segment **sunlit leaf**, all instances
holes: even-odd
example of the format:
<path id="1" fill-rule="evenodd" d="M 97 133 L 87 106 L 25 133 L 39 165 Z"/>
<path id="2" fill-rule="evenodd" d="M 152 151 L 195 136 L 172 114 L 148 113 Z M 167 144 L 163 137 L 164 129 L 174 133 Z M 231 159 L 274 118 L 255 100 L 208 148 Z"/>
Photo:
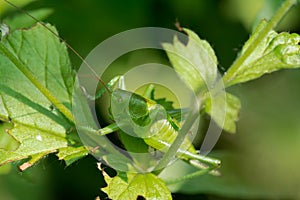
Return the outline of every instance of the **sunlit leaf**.
<path id="1" fill-rule="evenodd" d="M 189 40 L 186 45 L 179 40 L 176 36 L 174 37 L 173 44 L 165 43 L 164 42 L 163 47 L 166 51 L 170 61 L 172 65 L 178 74 L 185 82 L 192 89 L 197 92 L 201 89 L 207 87 L 211 87 L 215 81 L 217 77 L 217 59 L 211 46 L 205 40 L 201 40 L 195 33 L 187 29 L 183 29 L 189 35 Z"/>
<path id="2" fill-rule="evenodd" d="M 140 196 L 145 198 L 143 199 L 152 200 L 158 199 L 171 200 L 172 198 L 170 192 L 163 181 L 153 174 L 149 173 L 143 174 L 139 174 L 127 173 L 119 172 L 118 175 L 112 178 L 107 174 L 103 171 L 104 178 L 107 184 L 107 187 L 101 189 L 107 194 L 109 198 L 116 200 L 131 200 L 136 199 Z"/>
<path id="3" fill-rule="evenodd" d="M 66 147 L 59 149 L 59 153 L 57 153 L 57 155 L 60 160 L 64 160 L 67 166 L 73 163 L 83 157 L 87 155 L 88 155 L 88 150 L 83 146 L 75 147 L 71 146 L 67 146 L 69 147 Z"/>
<path id="4" fill-rule="evenodd" d="M 78 139 L 73 140 L 77 133 L 69 133 L 75 135 L 72 137 L 66 135 L 72 125 L 65 118 L 52 104 L 18 69 L 9 59 L 0 53 L 0 119 L 10 122 L 13 126 L 7 132 L 19 145 L 13 149 L 2 148 L 0 151 L 0 165 L 10 162 L 27 158 L 32 158 L 24 165 L 20 167 L 26 168 L 37 161 L 48 153 L 55 152 L 62 148 L 62 152 L 59 154 L 61 158 L 65 158 L 68 164 L 76 157 L 81 157 L 78 154 L 86 155 L 86 151 L 80 151 L 68 148 L 69 145 L 77 146 L 81 144 Z M 29 70 L 33 72 L 34 76 L 67 107 L 71 107 L 71 95 L 73 87 L 73 81 L 74 77 L 70 65 L 68 54 L 65 45 L 59 41 L 57 37 L 40 25 L 37 25 L 31 29 L 25 30 L 17 30 L 8 35 L 1 41 L 3 45 L 21 61 Z M 49 27 L 55 32 L 55 28 Z M 9 144 L 1 144 L 4 146 Z"/>
<path id="5" fill-rule="evenodd" d="M 258 78 L 265 74 L 270 73 L 276 71 L 280 69 L 292 68 L 296 68 L 300 67 L 300 37 L 298 34 L 294 33 L 291 34 L 286 32 L 281 33 L 277 33 L 271 30 L 261 43 L 259 43 L 243 63 L 240 65 L 238 69 L 229 68 L 228 72 L 226 72 L 225 78 L 225 84 L 228 86 L 235 84 L 244 82 Z M 253 42 L 254 39 L 258 37 L 261 31 L 265 27 L 267 23 L 263 20 L 258 26 L 251 37 L 249 39 L 244 46 L 241 52 L 240 56 L 244 54 L 245 52 Z"/>
<path id="6" fill-rule="evenodd" d="M 0 149 L 0 165 L 14 161 L 24 159 L 39 153 L 49 153 L 54 152 L 58 149 L 67 146 L 67 142 L 66 138 L 62 135 L 56 134 L 51 133 L 26 126 L 19 125 L 15 125 L 15 127 L 9 130 L 9 134 L 15 138 L 20 144 L 15 150 L 10 150 Z"/>
<path id="7" fill-rule="evenodd" d="M 1 123 L 0 121 L 0 149 L 9 150 L 14 150 L 19 147 L 20 143 L 11 135 L 9 134 L 8 130 L 12 128 L 12 125 L 8 123 Z"/>

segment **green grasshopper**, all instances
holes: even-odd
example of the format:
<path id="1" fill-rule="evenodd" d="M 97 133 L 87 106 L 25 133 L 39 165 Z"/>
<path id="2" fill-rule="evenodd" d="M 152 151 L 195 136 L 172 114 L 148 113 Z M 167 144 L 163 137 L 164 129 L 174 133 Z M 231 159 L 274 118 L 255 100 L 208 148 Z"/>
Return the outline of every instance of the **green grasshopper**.
<path id="1" fill-rule="evenodd" d="M 164 153 L 167 152 L 177 136 L 181 126 L 179 122 L 178 114 L 182 112 L 184 109 L 167 110 L 161 105 L 156 102 L 150 95 L 149 91 L 152 91 L 151 87 L 147 91 L 144 96 L 122 89 L 114 89 L 114 85 L 119 81 L 120 77 L 116 77 L 107 84 L 99 77 L 99 81 L 104 87 L 93 96 L 87 95 L 88 98 L 92 99 L 96 99 L 102 96 L 107 91 L 110 95 L 111 101 L 116 110 L 114 111 L 110 108 L 111 112 L 116 113 L 111 117 L 115 122 L 118 121 L 121 123 L 114 123 L 92 133 L 101 136 L 118 131 L 122 134 L 122 126 L 131 126 L 135 135 L 142 138 L 145 144 L 153 149 Z M 219 173 L 214 170 L 220 166 L 220 161 L 216 159 L 201 155 L 197 152 L 189 139 L 185 138 L 185 139 L 178 150 L 176 154 L 177 157 L 206 172 L 217 175 Z M 21 10 L 38 23 L 44 26 L 48 30 L 55 35 L 73 52 L 90 68 L 89 64 L 84 60 L 80 54 L 60 37 L 45 25 L 25 11 Z M 6 2 L 18 9 L 18 7 L 5 0 Z M 148 122 L 151 121 L 151 117 L 156 119 L 149 124 Z M 124 117 L 125 114 L 128 117 Z"/>
<path id="2" fill-rule="evenodd" d="M 106 92 L 106 88 L 108 88 L 110 93 L 111 103 L 115 107 L 110 109 L 113 114 L 112 119 L 120 123 L 114 123 L 97 131 L 96 134 L 103 136 L 110 133 L 118 131 L 124 126 L 130 126 L 134 131 L 137 137 L 142 137 L 145 143 L 150 147 L 165 153 L 174 141 L 180 128 L 180 124 L 178 121 L 178 115 L 181 115 L 182 109 L 176 109 L 166 110 L 162 105 L 158 104 L 150 94 L 154 94 L 154 88 L 151 84 L 145 91 L 144 96 L 118 88 L 113 90 L 113 85 L 122 79 L 119 75 L 110 81 L 105 88 L 99 89 L 94 97 L 90 95 L 86 94 L 90 100 L 94 100 L 101 97 Z M 220 162 L 219 160 L 198 154 L 189 139 L 186 137 L 175 155 L 181 159 L 202 170 L 210 167 L 213 169 L 219 167 Z M 210 173 L 216 175 L 220 174 L 215 170 L 211 170 Z M 155 118 L 154 122 L 149 125 L 150 117 Z"/>

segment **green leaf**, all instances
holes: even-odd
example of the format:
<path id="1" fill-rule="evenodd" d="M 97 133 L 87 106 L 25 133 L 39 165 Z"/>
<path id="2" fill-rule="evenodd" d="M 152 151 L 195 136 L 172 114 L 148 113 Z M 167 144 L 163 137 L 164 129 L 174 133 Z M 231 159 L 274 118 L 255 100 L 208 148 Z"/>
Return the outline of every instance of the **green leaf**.
<path id="1" fill-rule="evenodd" d="M 58 150 L 64 148 L 64 155 L 69 144 L 78 146 L 81 143 L 71 143 L 71 138 L 67 135 L 67 131 L 73 126 L 66 119 L 52 104 L 13 63 L 11 60 L 0 53 L 0 119 L 11 122 L 14 126 L 8 132 L 20 145 L 15 150 L 3 149 L 0 150 L 0 165 L 6 163 L 31 157 L 35 163 L 41 156 Z M 61 101 L 66 107 L 70 108 L 72 95 L 74 77 L 65 45 L 59 41 L 57 37 L 40 25 L 27 30 L 17 30 L 8 35 L 0 43 L 7 49 L 32 72 L 38 81 Z M 69 152 L 71 156 L 75 151 L 72 149 Z M 56 31 L 54 27 L 48 26 L 54 31 Z"/>
<path id="2" fill-rule="evenodd" d="M 173 44 L 165 43 L 161 44 L 166 51 L 170 61 L 172 65 L 178 74 L 184 81 L 187 85 L 191 87 L 194 91 L 198 91 L 206 87 L 211 87 L 215 81 L 217 77 L 217 59 L 211 46 L 205 40 L 201 40 L 195 33 L 187 29 L 183 30 L 188 34 L 189 38 L 187 45 L 183 44 L 175 35 L 174 39 Z"/>
<path id="3" fill-rule="evenodd" d="M 155 101 L 156 103 L 161 105 L 162 106 L 168 111 L 170 110 L 174 110 L 175 108 L 173 106 L 173 101 L 169 101 L 165 98 L 155 98 L 155 88 L 153 88 L 155 87 L 151 88 L 150 97 L 150 99 Z"/>
<path id="4" fill-rule="evenodd" d="M 226 73 L 224 77 L 224 81 L 227 86 L 252 80 L 261 77 L 262 75 L 276 71 L 280 69 L 292 68 L 296 68 L 300 67 L 300 36 L 295 33 L 290 34 L 285 32 L 279 34 L 274 31 L 270 31 L 264 39 L 258 44 L 254 50 L 241 65 L 237 68 L 230 68 Z M 264 28 L 268 24 L 264 21 L 262 21 L 255 30 L 253 34 L 246 43 L 243 48 L 240 55 L 241 56 L 246 52 L 248 48 L 259 35 Z"/>
<path id="5" fill-rule="evenodd" d="M 146 171 L 156 165 L 156 160 L 149 154 L 150 148 L 145 142 L 142 138 L 135 137 L 128 134 L 120 130 L 119 133 L 119 137 L 122 143 L 126 150 L 126 153 L 130 156 L 131 160 L 132 160 L 130 164 L 140 171 Z M 142 156 L 137 156 L 137 154 L 139 154 Z"/>
<path id="6" fill-rule="evenodd" d="M 4 23 L 9 26 L 10 30 L 11 31 L 22 28 L 28 28 L 35 24 L 37 22 L 26 14 L 25 13 L 21 13 L 13 16 L 10 16 L 4 19 L 3 20 Z M 48 8 L 40 8 L 42 9 L 31 10 L 33 11 L 28 11 L 29 14 L 33 16 L 37 19 L 41 21 L 45 19 L 50 15 L 52 14 L 53 10 Z"/>
<path id="7" fill-rule="evenodd" d="M 123 144 L 127 151 L 137 153 L 147 153 L 149 148 L 147 144 L 146 144 L 142 138 L 135 137 L 130 135 L 126 133 L 121 130 L 119 132 L 119 136 Z"/>
<path id="8" fill-rule="evenodd" d="M 163 181 L 153 174 L 149 173 L 143 174 L 139 174 L 127 173 L 119 172 L 118 175 L 112 178 L 110 177 L 103 171 L 104 178 L 108 186 L 102 189 L 107 194 L 109 198 L 116 200 L 131 200 L 136 199 L 141 196 L 148 200 L 153 200 L 157 199 L 170 200 L 172 199 L 171 194 Z"/>
<path id="9" fill-rule="evenodd" d="M 66 147 L 59 149 L 59 153 L 57 155 L 60 160 L 64 160 L 67 166 L 71 165 L 71 164 L 80 159 L 88 155 L 88 150 L 83 146 L 75 147 L 71 146 L 67 146 L 69 147 Z"/>
<path id="10" fill-rule="evenodd" d="M 183 29 L 188 33 L 190 40 L 186 46 L 179 41 L 177 37 L 174 38 L 174 44 L 163 44 L 164 49 L 166 50 L 170 60 L 173 66 L 179 75 L 194 91 L 198 91 L 199 89 L 203 88 L 206 83 L 208 87 L 217 86 L 214 84 L 217 78 L 217 59 L 212 48 L 210 46 L 206 41 L 202 40 L 193 32 L 187 29 Z M 238 119 L 238 113 L 241 106 L 239 99 L 228 93 L 225 98 L 224 93 L 220 93 L 224 95 L 219 95 L 213 98 L 209 98 L 204 102 L 205 106 L 205 110 L 215 121 L 218 125 L 228 132 L 233 133 L 236 131 L 236 127 L 235 123 Z M 212 110 L 212 105 L 216 106 L 216 108 Z"/>
<path id="11" fill-rule="evenodd" d="M 77 79 L 74 85 L 74 92 L 73 96 L 72 109 L 75 121 L 77 126 L 76 127 L 80 136 L 80 139 L 96 158 L 99 158 L 110 166 L 126 171 L 135 168 L 131 165 L 133 161 L 126 155 L 117 149 L 114 145 L 107 137 L 103 136 L 99 137 L 98 126 L 91 111 L 88 103 L 84 95 Z M 75 138 L 75 142 L 79 140 Z M 79 146 L 75 144 L 72 146 Z"/>
<path id="12" fill-rule="evenodd" d="M 20 144 L 13 136 L 9 135 L 8 130 L 12 128 L 12 125 L 8 123 L 1 123 L 0 121 L 0 149 L 9 150 L 11 151 L 14 150 L 19 147 Z"/>
<path id="13" fill-rule="evenodd" d="M 16 150 L 10 150 L 0 149 L 0 165 L 14 161 L 24 159 L 42 153 L 50 153 L 54 152 L 58 149 L 67 146 L 67 141 L 63 135 L 55 134 L 33 128 L 26 126 L 19 125 L 15 125 L 14 128 L 9 130 L 8 132 L 14 139 L 20 143 L 20 144 Z"/>
<path id="14" fill-rule="evenodd" d="M 36 163 L 41 159 L 47 155 L 48 154 L 52 152 L 48 151 L 50 152 L 47 151 L 44 151 L 44 152 L 33 154 L 31 155 L 29 160 L 21 165 L 19 167 L 20 170 L 23 171 L 32 166 Z"/>
<path id="15" fill-rule="evenodd" d="M 230 133 L 235 133 L 236 131 L 236 123 L 238 120 L 239 111 L 241 107 L 241 104 L 239 98 L 238 98 L 233 95 L 229 93 L 225 93 L 226 97 L 224 99 L 224 97 L 220 95 L 214 98 L 214 104 L 212 104 L 212 100 L 210 97 L 205 103 L 205 110 L 214 120 L 218 125 L 226 131 Z M 212 105 L 217 107 L 213 109 L 212 110 Z"/>

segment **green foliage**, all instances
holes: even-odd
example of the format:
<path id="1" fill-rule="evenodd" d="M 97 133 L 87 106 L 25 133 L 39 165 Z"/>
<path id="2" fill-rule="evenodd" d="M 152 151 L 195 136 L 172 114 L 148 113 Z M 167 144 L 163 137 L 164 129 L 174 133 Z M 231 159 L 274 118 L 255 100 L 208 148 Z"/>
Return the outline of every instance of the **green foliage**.
<path id="1" fill-rule="evenodd" d="M 245 44 L 239 56 L 231 68 L 225 74 L 223 78 L 226 87 L 258 78 L 267 73 L 271 73 L 280 69 L 291 68 L 296 68 L 300 67 L 300 36 L 297 34 L 282 33 L 278 34 L 269 27 L 273 24 L 275 25 L 279 22 L 275 21 L 280 19 L 274 18 L 272 22 L 262 21 L 257 27 L 250 38 Z M 172 65 L 181 78 L 196 92 L 201 93 L 205 93 L 205 83 L 207 88 L 216 82 L 217 66 L 217 60 L 213 50 L 207 42 L 201 39 L 193 32 L 187 29 L 183 29 L 190 37 L 186 46 L 175 37 L 174 38 L 173 44 L 163 44 Z M 234 133 L 236 129 L 235 123 L 238 119 L 238 113 L 241 106 L 239 99 L 230 94 L 226 93 L 226 100 L 217 94 L 211 98 L 204 99 L 205 110 L 215 121 L 218 125 L 228 132 Z M 216 98 L 214 104 L 217 108 L 217 112 L 212 112 L 212 98 Z M 279 15 L 288 10 L 288 6 L 283 5 L 282 10 L 279 10 Z M 226 108 L 224 112 L 224 104 Z M 291 1 L 291 5 L 294 3 Z"/>
<path id="2" fill-rule="evenodd" d="M 258 78 L 267 73 L 287 68 L 296 68 L 300 67 L 300 36 L 296 33 L 291 34 L 284 32 L 279 34 L 272 30 L 267 33 L 253 49 L 249 50 L 249 46 L 253 45 L 261 35 L 262 31 L 265 31 L 268 24 L 266 21 L 262 21 L 255 30 L 252 35 L 243 47 L 239 57 L 245 57 L 243 63 L 229 69 L 225 74 L 223 79 L 227 87 L 235 84 L 244 82 Z M 195 91 L 202 91 L 205 83 L 209 86 L 216 81 L 216 68 L 217 60 L 213 51 L 207 42 L 202 40 L 194 33 L 187 29 L 183 29 L 189 36 L 190 40 L 186 46 L 175 37 L 172 44 L 163 44 L 163 45 L 174 68 L 182 79 Z M 241 106 L 239 99 L 230 94 L 226 93 L 226 98 L 225 100 L 219 96 L 215 96 L 216 100 L 215 105 L 218 111 L 213 114 L 212 109 L 211 97 L 207 99 L 204 103 L 206 105 L 205 110 L 215 121 L 218 125 L 228 132 L 234 133 L 236 130 L 235 123 L 238 119 L 238 113 Z M 222 108 L 226 104 L 225 114 Z M 190 41 L 192 40 L 196 41 L 196 44 Z M 247 56 L 244 56 L 245 52 L 247 52 Z M 197 66 L 201 74 L 197 71 Z M 223 119 L 225 116 L 225 122 Z"/>
<path id="3" fill-rule="evenodd" d="M 185 82 L 188 85 L 196 92 L 204 94 L 205 86 L 211 88 L 217 81 L 217 59 L 212 48 L 206 40 L 201 40 L 193 31 L 186 29 L 182 29 L 188 34 L 189 38 L 187 45 L 185 45 L 175 37 L 174 38 L 173 44 L 163 44 L 163 46 L 166 51 L 172 65 L 178 74 Z M 238 113 L 241 106 L 239 100 L 239 99 L 228 93 L 218 93 L 212 97 L 208 97 L 204 98 L 202 104 L 205 105 L 205 112 L 209 114 L 221 128 L 229 132 L 234 133 L 236 129 L 235 123 L 238 119 Z M 216 106 L 215 112 L 212 111 L 212 106 Z M 214 105 L 212 105 L 212 98 L 214 99 Z"/>
<path id="4" fill-rule="evenodd" d="M 88 155 L 88 151 L 87 151 L 86 147 L 79 145 L 81 146 L 75 147 L 77 146 L 69 146 L 64 148 L 60 148 L 58 153 L 57 154 L 58 158 L 65 161 L 67 166 L 73 163 L 83 157 Z M 76 133 L 71 133 L 74 134 Z"/>
<path id="5" fill-rule="evenodd" d="M 215 81 L 217 77 L 217 59 L 211 46 L 205 40 L 201 40 L 195 33 L 187 29 L 183 29 L 189 35 L 189 40 L 186 46 L 175 36 L 172 44 L 164 43 L 163 47 L 166 51 L 172 65 L 176 71 L 179 75 L 190 88 L 197 92 L 202 89 L 206 87 L 210 87 Z"/>
<path id="6" fill-rule="evenodd" d="M 171 101 L 169 101 L 165 98 L 155 98 L 155 90 L 154 87 L 151 91 L 151 94 L 150 99 L 154 100 L 157 104 L 159 104 L 165 108 L 167 112 L 168 111 L 176 109 L 173 106 L 173 102 Z"/>
<path id="7" fill-rule="evenodd" d="M 11 151 L 16 149 L 20 145 L 10 134 L 9 136 L 8 130 L 12 128 L 12 125 L 8 123 L 0 123 L 0 149 L 10 150 Z"/>
<path id="8" fill-rule="evenodd" d="M 72 105 L 71 98 L 74 85 L 74 74 L 71 67 L 65 45 L 58 40 L 53 34 L 40 25 L 27 30 L 16 30 L 1 40 L 0 63 L 0 119 L 7 122 L 0 125 L 0 165 L 23 159 L 30 159 L 19 168 L 23 170 L 31 166 L 49 153 L 57 152 L 58 159 L 63 159 L 68 165 L 87 155 L 87 149 L 80 141 L 75 131 L 73 119 L 68 114 Z M 176 36 L 172 44 L 163 44 L 172 65 L 182 80 L 203 99 L 203 110 L 210 115 L 220 127 L 229 132 L 234 133 L 236 129 L 235 123 L 238 119 L 238 113 L 241 107 L 240 100 L 232 94 L 226 93 L 225 99 L 218 95 L 220 91 L 214 91 L 215 106 L 217 107 L 217 112 L 212 111 L 212 98 L 208 97 L 207 91 L 218 83 L 217 74 L 217 59 L 209 43 L 201 39 L 192 31 L 184 29 L 190 38 L 186 46 Z M 244 46 L 236 61 L 223 77 L 226 87 L 258 78 L 263 75 L 280 69 L 300 67 L 300 58 L 299 49 L 300 36 L 296 34 L 278 33 L 272 30 L 279 20 L 277 19 L 270 22 L 264 21 L 258 26 Z M 111 178 L 103 171 L 104 178 L 108 185 L 102 189 L 111 199 L 135 199 L 139 196 L 149 199 L 172 199 L 170 192 L 163 181 L 152 173 L 138 174 L 118 172 L 117 176 Z M 148 150 L 148 144 L 157 142 L 160 138 L 153 137 L 148 140 L 135 140 L 131 137 L 121 135 L 121 139 L 126 149 L 135 152 L 143 152 Z M 17 28 L 23 23 L 27 25 L 33 22 L 23 21 L 23 15 L 6 22 L 14 24 L 13 29 Z M 172 103 L 162 99 L 156 99 L 152 96 L 154 100 L 168 109 L 172 109 Z M 85 106 L 80 119 L 91 120 L 89 110 Z M 202 182 L 203 186 L 199 191 L 211 190 L 216 187 Z M 49 14 L 49 10 L 39 10 L 36 14 L 43 17 Z M 173 129 L 167 137 L 171 140 L 175 140 L 176 135 Z M 132 107 L 130 112 L 140 114 L 140 107 Z M 124 157 L 113 156 L 107 160 L 115 162 Z M 47 26 L 52 30 L 56 32 L 55 27 Z M 185 187 L 186 192 L 192 189 Z M 207 177 L 208 182 L 214 182 Z M 217 188 L 222 193 L 223 188 Z M 225 111 L 221 108 L 226 105 Z M 225 122 L 221 117 L 225 116 Z M 156 147 L 160 150 L 164 147 Z M 147 111 L 147 107 L 142 108 Z M 228 188 L 224 189 L 228 192 Z"/>
<path id="9" fill-rule="evenodd" d="M 231 85 L 244 82 L 258 78 L 265 74 L 281 69 L 290 68 L 296 68 L 300 67 L 300 36 L 294 33 L 290 34 L 285 32 L 279 34 L 272 30 L 263 38 L 262 42 L 258 43 L 255 48 L 243 63 L 236 69 L 230 68 L 227 73 L 231 75 L 227 76 L 225 80 L 228 86 Z M 250 45 L 253 45 L 254 40 L 260 35 L 261 31 L 265 28 L 268 23 L 266 21 L 262 21 L 255 30 L 252 35 L 249 39 L 245 44 L 240 54 L 241 57 L 248 49 Z"/>
<path id="10" fill-rule="evenodd" d="M 226 93 L 226 95 L 225 100 L 223 97 L 217 96 L 216 96 L 214 104 L 217 107 L 215 112 L 212 112 L 212 102 L 210 97 L 206 102 L 205 107 L 205 111 L 214 119 L 216 123 L 226 131 L 230 133 L 235 133 L 236 131 L 236 123 L 238 120 L 239 111 L 241 107 L 240 99 L 230 93 Z M 225 114 L 223 110 L 224 108 L 218 106 L 222 106 L 225 105 Z M 226 117 L 225 118 L 225 119 L 222 118 Z"/>
<path id="11" fill-rule="evenodd" d="M 143 174 L 123 173 L 121 172 L 116 176 L 112 178 L 107 174 L 103 171 L 104 178 L 108 186 L 101 189 L 106 193 L 107 193 L 109 198 L 116 200 L 129 200 L 136 199 L 140 196 L 146 199 L 158 199 L 171 200 L 172 198 L 170 192 L 163 181 L 153 174 L 149 173 Z"/>
<path id="12" fill-rule="evenodd" d="M 37 155 L 42 156 L 60 149 L 66 150 L 69 144 L 76 143 L 74 139 L 67 136 L 67 132 L 72 126 L 60 112 L 53 108 L 53 104 L 35 87 L 29 79 L 24 76 L 9 58 L 0 54 L 0 95 L 1 99 L 0 110 L 0 118 L 6 121 L 10 121 L 14 126 L 7 131 L 20 145 L 15 151 L 9 151 L 4 149 L 0 149 L 0 164 L 14 161 L 30 157 L 36 161 L 33 157 Z M 73 78 L 69 60 L 66 48 L 56 37 L 42 26 L 38 25 L 33 28 L 28 30 L 17 30 L 2 40 L 1 45 L 18 58 L 18 60 L 26 65 L 27 69 L 34 73 L 36 79 L 50 91 L 64 104 L 70 107 L 71 103 L 71 93 L 73 86 Z M 67 156 L 62 156 L 69 163 L 69 159 L 74 159 Z M 68 155 L 75 154 L 71 150 Z M 52 26 L 51 29 L 55 30 Z"/>

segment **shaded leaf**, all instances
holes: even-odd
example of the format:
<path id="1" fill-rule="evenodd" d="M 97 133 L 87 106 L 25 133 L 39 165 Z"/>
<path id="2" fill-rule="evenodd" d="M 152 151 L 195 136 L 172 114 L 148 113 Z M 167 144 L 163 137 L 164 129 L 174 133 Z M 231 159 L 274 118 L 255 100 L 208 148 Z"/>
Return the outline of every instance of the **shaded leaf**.
<path id="1" fill-rule="evenodd" d="M 97 124 L 92 113 L 80 86 L 77 78 L 76 80 L 74 89 L 73 100 L 73 104 L 72 109 L 74 117 L 76 124 L 76 128 L 80 137 L 80 141 L 84 143 L 87 149 L 89 149 L 93 156 L 100 160 L 105 161 L 105 163 L 113 168 L 119 168 L 117 169 L 127 170 L 132 169 L 132 160 L 129 158 L 116 148 L 114 144 L 105 136 L 99 136 L 99 129 Z M 78 141 L 75 137 L 75 142 Z"/>
<path id="2" fill-rule="evenodd" d="M 101 189 L 106 193 L 107 193 L 109 198 L 116 200 L 130 200 L 137 199 L 139 195 L 145 198 L 145 199 L 150 200 L 161 199 L 168 200 L 172 199 L 170 191 L 166 187 L 165 183 L 153 174 L 149 173 L 143 174 L 139 174 L 127 173 L 119 172 L 118 175 L 112 178 L 107 174 L 103 171 L 104 178 L 107 184 L 107 187 Z"/>
<path id="3" fill-rule="evenodd" d="M 157 164 L 157 160 L 151 153 L 151 151 L 155 151 L 148 146 L 142 138 L 135 137 L 123 132 L 121 129 L 119 132 L 119 137 L 123 145 L 126 150 L 126 153 L 130 156 L 131 160 L 132 158 L 131 165 L 140 171 L 146 172 L 147 171 Z"/>
<path id="4" fill-rule="evenodd" d="M 238 116 L 241 105 L 239 98 L 229 93 L 225 93 L 226 97 L 220 96 L 215 97 L 214 102 L 214 104 L 212 105 L 212 99 L 210 97 L 206 102 L 205 107 L 205 111 L 211 116 L 218 125 L 226 131 L 230 133 L 235 133 L 236 131 L 236 123 L 238 120 Z M 213 106 L 217 106 L 214 108 L 215 112 L 212 111 L 212 107 Z"/>
<path id="5" fill-rule="evenodd" d="M 135 137 L 123 132 L 121 129 L 119 132 L 119 136 L 123 144 L 127 151 L 137 153 L 147 153 L 149 148 L 147 144 L 146 144 L 142 138 Z"/>

